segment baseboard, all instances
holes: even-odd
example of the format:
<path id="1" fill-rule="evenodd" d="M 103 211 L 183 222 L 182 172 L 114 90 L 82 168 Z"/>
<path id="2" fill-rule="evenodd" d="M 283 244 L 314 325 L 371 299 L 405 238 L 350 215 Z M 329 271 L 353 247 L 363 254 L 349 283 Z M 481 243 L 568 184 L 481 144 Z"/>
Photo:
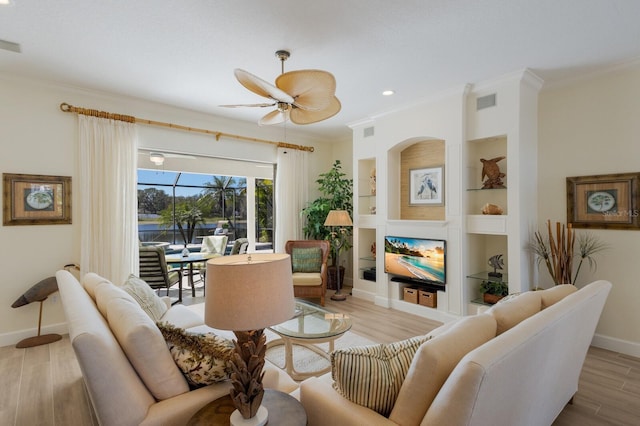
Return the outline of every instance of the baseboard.
<path id="1" fill-rule="evenodd" d="M 375 293 L 361 290 L 354 288 L 353 287 L 351 291 L 353 297 L 366 300 L 371 302 L 375 302 L 376 297 Z"/>
<path id="2" fill-rule="evenodd" d="M 20 341 L 26 338 L 32 337 L 37 335 L 37 327 L 32 329 L 27 329 L 9 333 L 0 334 L 0 347 L 8 346 L 12 346 L 16 344 Z M 60 323 L 41 327 L 41 334 L 67 334 L 68 330 L 67 323 Z"/>
<path id="3" fill-rule="evenodd" d="M 599 334 L 595 334 L 592 340 L 592 345 L 600 348 L 609 350 L 627 355 L 636 357 L 640 357 L 640 343 L 628 341 Z"/>

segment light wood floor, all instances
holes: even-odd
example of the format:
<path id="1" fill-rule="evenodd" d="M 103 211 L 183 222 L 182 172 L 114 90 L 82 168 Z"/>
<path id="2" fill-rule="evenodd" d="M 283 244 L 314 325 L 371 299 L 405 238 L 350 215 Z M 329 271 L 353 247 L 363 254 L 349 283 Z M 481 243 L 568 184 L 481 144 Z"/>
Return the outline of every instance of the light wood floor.
<path id="1" fill-rule="evenodd" d="M 18 426 L 47 425 L 71 426 L 97 425 L 83 385 L 80 371 L 68 338 L 64 336 L 62 340 L 48 345 L 26 349 L 0 347 L 0 426 L 14 425 Z M 580 379 L 579 390 L 574 399 L 574 404 L 566 407 L 554 424 L 558 426 L 575 425 L 640 425 L 640 359 L 592 347 L 589 352 Z M 436 327 L 439 323 L 413 315 L 376 306 L 372 303 L 349 297 L 345 302 L 338 302 L 327 299 L 327 305 L 329 309 L 350 314 L 353 319 L 353 331 L 374 341 L 386 343 L 425 333 Z M 184 304 L 201 303 L 202 297 L 191 298 L 185 290 Z"/>

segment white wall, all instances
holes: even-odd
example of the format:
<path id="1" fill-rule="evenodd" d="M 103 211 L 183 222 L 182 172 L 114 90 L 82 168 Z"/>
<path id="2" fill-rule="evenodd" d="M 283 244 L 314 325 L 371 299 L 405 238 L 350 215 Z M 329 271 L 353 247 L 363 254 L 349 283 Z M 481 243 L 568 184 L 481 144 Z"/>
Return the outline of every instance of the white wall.
<path id="1" fill-rule="evenodd" d="M 252 123 L 240 122 L 132 98 L 82 90 L 0 74 L 0 139 L 2 146 L 0 169 L 3 173 L 18 173 L 72 176 L 73 206 L 78 206 L 78 155 L 77 116 L 60 111 L 59 106 L 63 101 L 76 106 L 136 116 L 140 118 L 167 122 L 269 140 L 278 141 L 284 139 L 281 127 L 260 127 Z M 72 207 L 73 221 L 72 225 L 0 226 L 0 268 L 2 272 L 2 291 L 0 295 L 0 346 L 8 345 L 36 334 L 38 311 L 37 302 L 13 310 L 10 305 L 37 281 L 52 275 L 66 263 L 79 263 L 79 211 Z M 140 126 L 140 148 L 152 148 L 272 162 L 276 159 L 275 146 L 245 142 L 233 139 L 216 141 L 214 137 L 173 130 Z M 289 128 L 287 132 L 287 142 L 314 147 L 309 168 L 310 194 L 318 174 L 330 169 L 335 155 L 343 155 L 352 148 L 335 147 L 337 142 L 315 140 L 302 136 Z M 55 295 L 44 303 L 43 332 L 65 332 L 64 317 L 59 301 Z M 342 160 L 344 164 L 351 164 L 350 154 Z"/>
<path id="2" fill-rule="evenodd" d="M 615 70 L 607 74 L 572 82 L 560 87 L 544 88 L 539 98 L 538 215 L 541 227 L 547 219 L 566 223 L 566 177 L 631 172 L 640 172 L 640 63 L 635 63 L 624 69 Z M 640 282 L 640 231 L 616 230 L 592 230 L 591 233 L 607 243 L 612 247 L 597 258 L 597 271 L 583 269 L 580 273 L 578 285 L 601 279 L 609 280 L 614 284 L 597 329 L 594 344 L 640 357 Z M 540 268 L 540 282 L 546 287 L 552 284 L 546 272 Z"/>

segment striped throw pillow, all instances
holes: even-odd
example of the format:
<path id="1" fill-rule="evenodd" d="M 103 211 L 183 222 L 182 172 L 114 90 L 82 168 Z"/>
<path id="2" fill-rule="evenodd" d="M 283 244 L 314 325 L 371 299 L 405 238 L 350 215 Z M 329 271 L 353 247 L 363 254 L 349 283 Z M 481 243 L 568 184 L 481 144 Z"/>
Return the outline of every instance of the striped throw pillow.
<path id="1" fill-rule="evenodd" d="M 331 355 L 333 386 L 336 391 L 344 397 L 355 403 L 366 407 L 388 417 L 392 410 L 402 384 L 416 352 L 423 343 L 431 338 L 431 336 L 417 336 L 409 339 L 389 344 L 381 344 L 348 348 L 335 350 Z"/>
<path id="2" fill-rule="evenodd" d="M 322 264 L 322 252 L 320 247 L 312 247 L 310 248 L 293 248 L 291 258 L 292 256 L 292 262 L 293 272 L 320 272 Z"/>

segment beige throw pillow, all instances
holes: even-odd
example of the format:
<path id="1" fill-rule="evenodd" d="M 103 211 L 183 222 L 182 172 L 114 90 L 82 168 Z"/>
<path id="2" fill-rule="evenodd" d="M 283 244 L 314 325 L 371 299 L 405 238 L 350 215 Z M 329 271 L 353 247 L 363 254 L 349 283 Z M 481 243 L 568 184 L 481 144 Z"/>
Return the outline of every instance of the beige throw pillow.
<path id="1" fill-rule="evenodd" d="M 133 298 L 154 322 L 160 321 L 161 319 L 168 309 L 166 304 L 164 302 L 145 281 L 131 274 L 125 283 L 120 287 L 124 290 L 133 297 Z"/>
<path id="2" fill-rule="evenodd" d="M 163 400 L 187 392 L 189 388 L 187 382 L 174 362 L 163 337 L 155 324 L 134 300 L 129 300 L 121 298 L 112 298 L 107 303 L 108 322 L 111 329 L 130 362 L 146 386 L 157 400 Z"/>
<path id="3" fill-rule="evenodd" d="M 335 350 L 331 355 L 333 386 L 337 392 L 354 403 L 364 406 L 386 416 L 391 412 L 408 369 L 417 350 L 430 336 L 418 336 L 406 340 L 389 344 L 383 344 L 364 346 Z"/>
<path id="4" fill-rule="evenodd" d="M 511 299 L 503 303 L 498 303 L 486 312 L 494 316 L 497 322 L 497 335 L 500 335 L 531 316 L 539 312 L 542 306 L 541 297 L 542 292 L 536 291 L 530 291 L 524 293 L 513 299 Z"/>

